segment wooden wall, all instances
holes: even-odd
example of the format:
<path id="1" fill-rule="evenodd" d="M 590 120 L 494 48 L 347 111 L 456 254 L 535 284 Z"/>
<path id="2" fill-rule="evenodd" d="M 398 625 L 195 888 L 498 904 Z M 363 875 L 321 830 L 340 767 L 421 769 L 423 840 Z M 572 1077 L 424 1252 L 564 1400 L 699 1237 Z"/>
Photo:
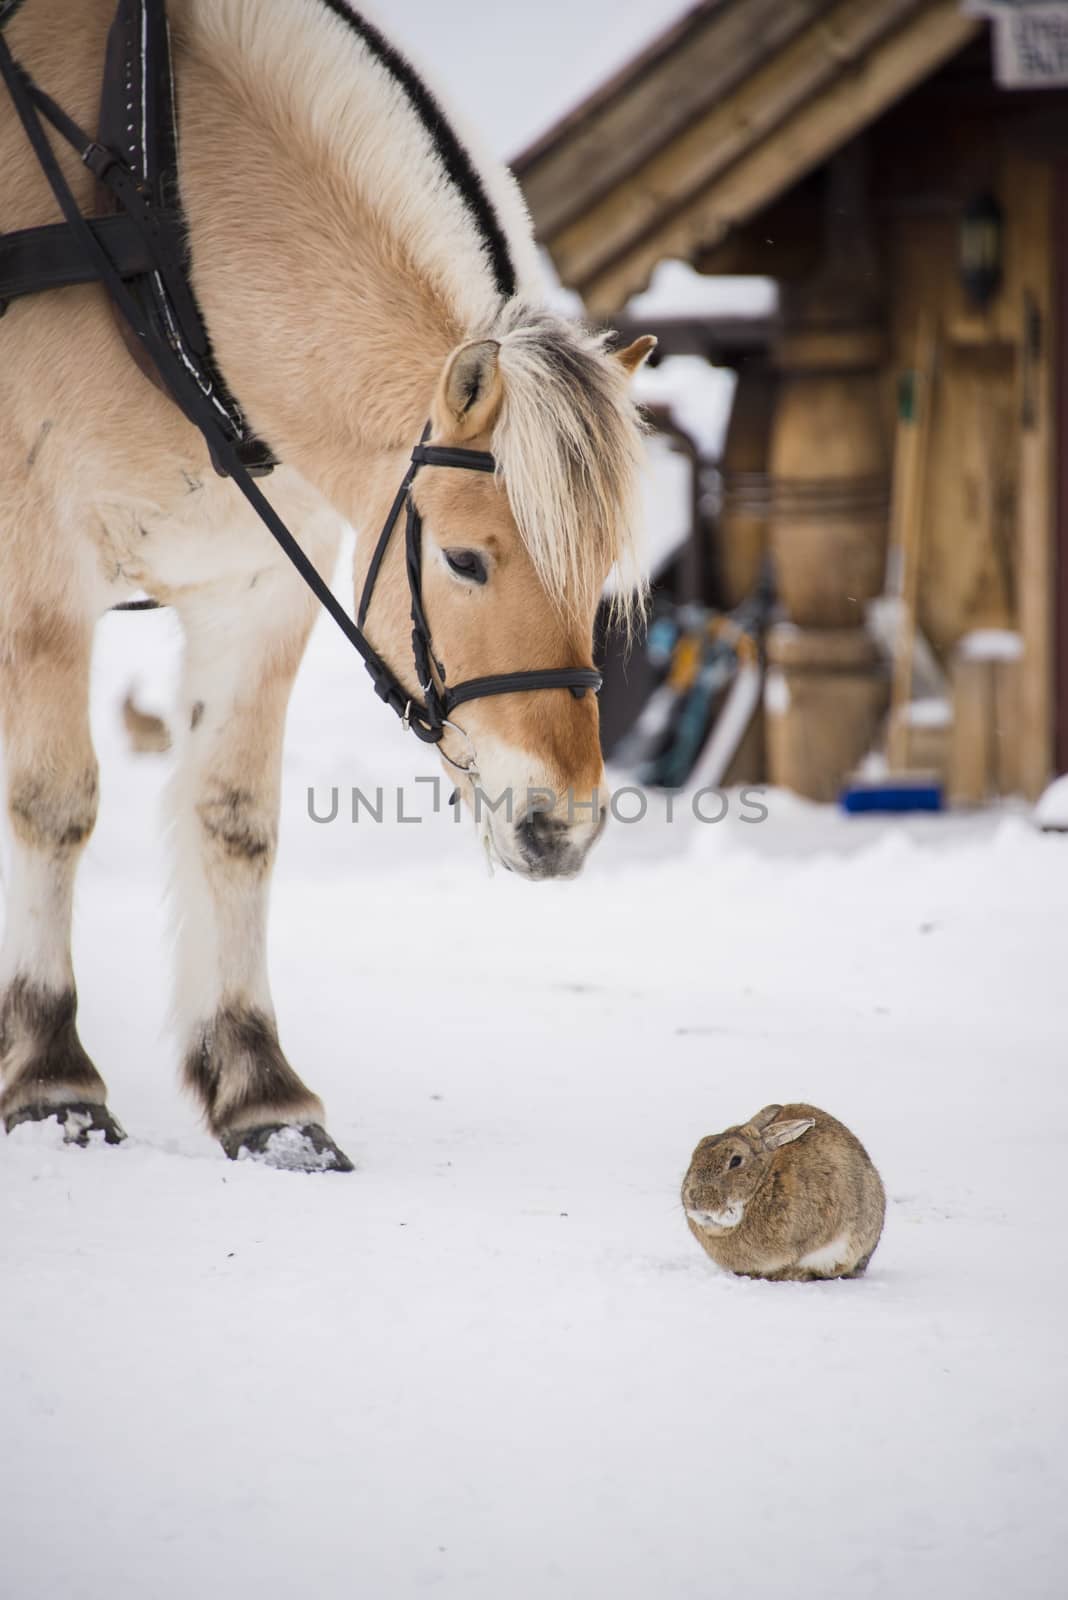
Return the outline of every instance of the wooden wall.
<path id="1" fill-rule="evenodd" d="M 920 590 L 920 626 L 947 663 L 961 635 L 978 628 L 1008 628 L 1022 633 L 1025 651 L 1020 671 L 1020 783 L 1027 794 L 1040 791 L 1052 766 L 1052 581 L 1054 550 L 1054 443 L 1053 162 L 1020 137 L 1012 114 L 1000 119 L 988 103 L 981 114 L 952 114 L 933 96 L 888 118 L 873 137 L 873 179 L 883 239 L 891 358 L 886 393 L 888 427 L 893 425 L 894 375 L 912 362 L 921 319 L 932 318 L 938 333 L 938 356 L 924 519 Z M 986 190 L 996 197 L 1004 212 L 1004 281 L 985 312 L 968 303 L 959 268 L 960 217 L 969 200 Z"/>
<path id="2" fill-rule="evenodd" d="M 1016 96 L 995 89 L 985 44 L 906 98 L 835 159 L 858 154 L 867 175 L 864 228 L 876 243 L 853 286 L 852 299 L 866 302 L 885 331 L 884 414 L 888 456 L 893 446 L 899 373 L 915 364 L 921 324 L 936 330 L 938 350 L 925 495 L 919 594 L 920 625 L 949 672 L 961 637 L 979 628 L 1019 632 L 1025 651 L 1015 673 L 1019 704 L 1012 720 L 1018 746 L 1013 759 L 1021 791 L 1038 794 L 1055 768 L 1054 734 L 1059 703 L 1068 735 L 1068 680 L 1057 698 L 1056 678 L 1068 679 L 1068 644 L 1058 657 L 1054 606 L 1058 569 L 1058 391 L 1068 395 L 1068 279 L 1057 271 L 1058 251 L 1068 251 L 1068 229 L 1057 222 L 1068 206 L 1068 92 Z M 787 310 L 826 275 L 840 212 L 830 167 L 807 179 L 803 205 L 788 195 L 775 205 L 777 229 L 767 228 L 763 250 L 754 246 L 766 219 L 761 217 L 699 263 L 707 271 L 777 270 Z M 986 192 L 996 197 L 1004 216 L 1002 285 L 985 310 L 970 303 L 959 268 L 961 224 L 967 204 Z M 813 243 L 822 240 L 822 265 L 813 269 Z"/>

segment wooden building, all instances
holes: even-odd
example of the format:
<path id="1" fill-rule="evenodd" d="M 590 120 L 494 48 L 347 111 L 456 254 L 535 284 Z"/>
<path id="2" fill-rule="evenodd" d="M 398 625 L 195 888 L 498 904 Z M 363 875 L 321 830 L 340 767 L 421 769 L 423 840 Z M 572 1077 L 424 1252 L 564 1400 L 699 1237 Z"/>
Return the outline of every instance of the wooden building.
<path id="1" fill-rule="evenodd" d="M 898 708 L 910 754 L 944 767 L 956 798 L 977 801 L 1005 791 L 1036 795 L 1054 772 L 1068 770 L 1068 461 L 1058 447 L 1068 411 L 1068 88 L 1006 89 L 995 80 L 989 24 L 954 0 L 704 0 L 519 158 L 515 168 L 562 281 L 582 296 L 591 317 L 627 325 L 627 303 L 665 258 L 683 258 L 703 273 L 771 276 L 780 288 L 780 311 L 771 331 L 716 341 L 697 324 L 674 330 L 674 347 L 700 350 L 740 371 L 726 450 L 719 558 L 729 601 L 746 591 L 769 549 L 788 626 L 771 631 L 768 707 L 772 775 L 816 796 L 832 794 L 847 767 L 875 740 L 889 699 L 888 669 L 869 635 L 868 604 L 885 589 L 888 539 L 900 548 L 906 598 L 914 587 L 918 627 L 949 687 L 949 726 Z"/>

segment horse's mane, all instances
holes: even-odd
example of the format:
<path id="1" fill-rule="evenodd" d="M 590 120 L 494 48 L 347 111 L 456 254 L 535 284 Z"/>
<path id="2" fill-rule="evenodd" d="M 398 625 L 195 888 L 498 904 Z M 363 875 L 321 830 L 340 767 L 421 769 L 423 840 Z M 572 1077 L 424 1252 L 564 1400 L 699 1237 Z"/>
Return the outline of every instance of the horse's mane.
<path id="1" fill-rule="evenodd" d="M 513 301 L 504 307 L 490 333 L 499 342 L 504 401 L 493 435 L 493 448 L 520 534 L 548 593 L 560 606 L 585 609 L 600 590 L 606 569 L 616 568 L 615 607 L 624 622 L 632 621 L 643 586 L 635 529 L 641 431 L 625 371 L 606 349 L 607 338 L 550 312 Z"/>
<path id="2" fill-rule="evenodd" d="M 564 608 L 585 608 L 610 565 L 617 569 L 617 608 L 626 619 L 633 615 L 631 600 L 641 589 L 633 528 L 640 435 L 623 368 L 606 352 L 604 338 L 538 307 L 543 281 L 526 208 L 512 176 L 442 104 L 410 63 L 349 0 L 288 0 L 284 6 L 265 7 L 261 0 L 187 0 L 196 33 L 221 65 L 270 85 L 273 104 L 297 114 L 330 161 L 354 183 L 364 202 L 396 236 L 406 255 L 454 308 L 457 328 L 471 337 L 498 339 L 505 398 L 492 443 L 518 528 L 546 590 Z"/>
<path id="3" fill-rule="evenodd" d="M 447 116 L 440 99 L 415 68 L 349 0 L 285 0 L 284 4 L 265 5 L 262 0 L 186 0 L 190 39 L 236 84 L 267 86 L 263 101 L 267 114 L 310 135 L 320 165 L 354 187 L 364 205 L 396 241 L 401 257 L 409 259 L 452 309 L 460 329 L 485 327 L 505 297 L 538 294 L 542 276 L 525 205 L 512 175 L 480 147 L 479 140 L 450 106 Z"/>

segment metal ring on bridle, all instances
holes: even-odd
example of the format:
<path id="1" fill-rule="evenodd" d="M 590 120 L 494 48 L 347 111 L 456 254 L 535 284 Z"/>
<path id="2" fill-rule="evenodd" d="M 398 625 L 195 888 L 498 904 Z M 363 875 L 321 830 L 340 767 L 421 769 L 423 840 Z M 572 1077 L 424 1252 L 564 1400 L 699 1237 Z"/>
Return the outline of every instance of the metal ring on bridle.
<path id="1" fill-rule="evenodd" d="M 447 718 L 442 721 L 442 728 L 448 728 L 460 735 L 467 743 L 471 751 L 472 759 L 468 766 L 462 766 L 448 755 L 444 748 L 443 742 L 439 742 L 438 749 L 439 756 L 456 771 L 466 776 L 478 776 L 477 758 L 474 743 L 467 731 Z"/>

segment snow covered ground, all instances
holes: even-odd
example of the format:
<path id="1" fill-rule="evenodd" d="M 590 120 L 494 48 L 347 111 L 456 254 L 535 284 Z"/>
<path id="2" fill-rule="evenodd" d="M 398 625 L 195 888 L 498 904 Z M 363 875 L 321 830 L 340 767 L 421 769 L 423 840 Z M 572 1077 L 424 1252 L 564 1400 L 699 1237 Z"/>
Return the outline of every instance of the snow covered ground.
<path id="1" fill-rule="evenodd" d="M 116 703 L 136 673 L 147 701 L 163 695 L 174 652 L 173 623 L 163 616 L 108 619 L 101 631 L 95 698 L 104 805 L 81 881 L 76 948 L 85 1035 L 131 1137 L 122 1149 L 63 1150 L 43 1128 L 22 1128 L 0 1145 L 3 1311 L 0 1321 L 0 1591 L 7 1600 L 278 1600 L 291 1596 L 548 1600 L 737 1597 L 1055 1597 L 1065 1593 L 1065 1046 L 1064 939 L 1068 844 L 1014 814 L 891 826 L 837 817 L 770 793 L 766 820 L 614 826 L 583 879 L 567 886 L 487 878 L 467 828 L 430 813 L 429 758 L 378 705 L 341 641 L 319 628 L 292 709 L 272 938 L 273 979 L 284 1039 L 360 1169 L 353 1177 L 299 1177 L 226 1162 L 180 1095 L 163 1021 L 167 998 L 163 852 L 154 814 L 168 759 L 125 754 Z M 688 1234 L 676 1193 L 694 1143 L 770 1100 L 820 1103 L 856 1129 L 882 1170 L 890 1199 L 885 1237 L 864 1281 L 775 1286 L 720 1276 Z M 417 825 L 309 821 L 306 788 L 406 782 Z"/>
<path id="2" fill-rule="evenodd" d="M 272 975 L 284 1041 L 360 1170 L 350 1177 L 303 1178 L 225 1162 L 179 1093 L 168 1034 L 165 856 L 155 814 L 169 762 L 125 753 L 117 709 L 131 676 L 162 706 L 176 648 L 168 617 L 110 618 L 102 628 L 94 699 L 104 807 L 82 873 L 75 941 L 83 1033 L 131 1137 L 120 1150 L 65 1151 L 47 1129 L 23 1127 L 0 1145 L 0 1597 L 4 1600 L 404 1600 L 425 1592 L 461 1600 L 638 1600 L 1061 1597 L 1068 1586 L 1062 1527 L 1066 1499 L 1063 1160 L 1068 1128 L 1063 960 L 1068 844 L 1013 813 L 885 826 L 768 796 L 765 822 L 660 820 L 612 828 L 583 879 L 567 886 L 487 879 L 468 829 L 431 810 L 432 759 L 383 711 L 344 645 L 320 626 L 293 701 L 272 932 Z M 696 1139 L 778 1099 L 820 1103 L 856 1129 L 882 1170 L 890 1199 L 885 1238 L 864 1281 L 774 1286 L 720 1276 L 686 1231 L 677 1189 Z M 390 30 L 432 64 L 503 154 L 516 151 L 664 24 L 661 0 L 550 0 L 538 14 L 477 0 L 462 31 L 436 0 L 395 0 Z M 415 824 L 345 822 L 347 790 L 403 784 Z M 310 784 L 321 808 L 340 787 L 343 819 L 321 826 L 307 817 Z"/>

